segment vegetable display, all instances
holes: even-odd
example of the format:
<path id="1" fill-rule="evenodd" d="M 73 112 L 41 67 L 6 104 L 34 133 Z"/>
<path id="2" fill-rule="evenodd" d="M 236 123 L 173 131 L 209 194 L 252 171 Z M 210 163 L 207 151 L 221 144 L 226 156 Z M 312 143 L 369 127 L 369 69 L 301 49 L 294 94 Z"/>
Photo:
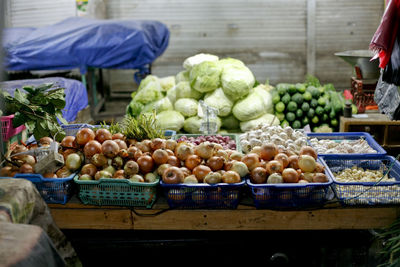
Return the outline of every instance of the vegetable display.
<path id="1" fill-rule="evenodd" d="M 357 140 L 344 140 L 340 141 L 336 140 L 328 140 L 324 139 L 312 138 L 310 141 L 311 145 L 316 149 L 319 154 L 344 154 L 355 153 L 359 154 L 370 153 L 377 153 L 377 151 L 371 147 L 365 139 L 361 138 Z"/>
<path id="2" fill-rule="evenodd" d="M 201 127 L 204 115 L 199 111 L 201 101 L 210 108 L 216 109 L 218 117 L 213 123 L 217 123 L 217 131 L 242 132 L 253 128 L 262 123 L 271 123 L 271 125 L 279 125 L 279 121 L 273 114 L 272 97 L 270 93 L 271 86 L 256 83 L 253 73 L 242 61 L 231 58 L 219 59 L 216 55 L 204 54 L 197 54 L 184 60 L 183 64 L 184 70 L 178 73 L 174 78 L 170 76 L 162 78 L 149 74 L 140 84 L 138 90 L 132 93 L 132 99 L 126 110 L 126 114 L 134 117 L 145 113 L 155 111 L 159 120 L 160 126 L 163 130 L 173 130 L 180 132 L 193 134 L 201 133 Z"/>

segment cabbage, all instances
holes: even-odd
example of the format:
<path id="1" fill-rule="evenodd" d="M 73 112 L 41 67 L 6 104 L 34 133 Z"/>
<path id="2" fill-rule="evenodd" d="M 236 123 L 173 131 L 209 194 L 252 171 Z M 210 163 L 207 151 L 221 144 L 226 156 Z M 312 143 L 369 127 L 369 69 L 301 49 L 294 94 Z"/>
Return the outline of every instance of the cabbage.
<path id="1" fill-rule="evenodd" d="M 257 127 L 262 124 L 268 124 L 266 125 L 276 126 L 280 125 L 280 123 L 279 119 L 275 116 L 267 113 L 263 115 L 258 118 L 251 120 L 243 122 L 240 122 L 240 128 L 242 132 L 246 132 L 256 128 Z"/>
<path id="2" fill-rule="evenodd" d="M 161 99 L 157 101 L 156 101 L 146 104 L 142 110 L 143 113 L 150 113 L 154 111 L 157 113 L 159 113 L 166 110 L 173 110 L 173 106 L 171 102 L 168 97 L 165 97 Z"/>
<path id="3" fill-rule="evenodd" d="M 126 113 L 128 115 L 135 116 L 139 115 L 144 107 L 144 105 L 140 103 L 133 100 L 132 99 L 128 106 L 127 104 Z"/>
<path id="4" fill-rule="evenodd" d="M 216 62 L 206 61 L 196 65 L 191 69 L 189 77 L 192 88 L 198 91 L 203 93 L 212 91 L 216 89 L 220 86 L 220 78 L 222 67 Z"/>
<path id="5" fill-rule="evenodd" d="M 192 98 L 198 100 L 203 97 L 203 94 L 191 88 L 190 83 L 186 81 L 182 81 L 184 82 L 179 82 L 176 86 L 176 99 L 185 98 Z"/>
<path id="6" fill-rule="evenodd" d="M 237 59 L 231 58 L 224 58 L 219 61 L 220 66 L 223 68 L 231 66 L 245 67 L 245 64 L 241 61 Z"/>
<path id="7" fill-rule="evenodd" d="M 158 78 L 154 76 L 149 75 L 141 82 L 137 91 L 132 93 L 132 97 L 134 101 L 144 104 L 159 100 L 163 98 L 162 89 L 161 85 Z"/>
<path id="8" fill-rule="evenodd" d="M 204 99 L 205 104 L 209 105 L 208 106 L 216 108 L 218 111 L 218 115 L 222 117 L 226 116 L 230 114 L 232 109 L 233 103 L 228 97 L 226 97 L 222 89 L 220 88 L 219 88 L 214 91 L 210 93 L 207 93 Z"/>
<path id="9" fill-rule="evenodd" d="M 172 130 L 177 132 L 183 127 L 184 121 L 185 120 L 183 115 L 177 111 L 171 110 L 167 110 L 169 111 L 163 111 L 156 115 L 156 121 L 162 130 Z"/>
<path id="10" fill-rule="evenodd" d="M 196 100 L 189 98 L 181 98 L 176 101 L 174 105 L 176 111 L 178 111 L 183 115 L 186 117 L 190 117 L 196 115 L 197 113 L 198 107 L 198 103 Z"/>
<path id="11" fill-rule="evenodd" d="M 193 134 L 199 134 L 201 133 L 200 129 L 202 121 L 202 118 L 198 117 L 199 116 L 195 116 L 186 119 L 183 127 L 185 132 Z M 211 121 L 215 120 L 217 127 L 217 131 L 219 131 L 221 126 L 221 119 L 217 117 L 211 120 Z"/>
<path id="12" fill-rule="evenodd" d="M 182 71 L 180 72 L 176 75 L 175 80 L 176 84 L 182 81 L 189 81 L 189 71 Z"/>
<path id="13" fill-rule="evenodd" d="M 216 62 L 219 60 L 218 56 L 213 55 L 209 54 L 200 53 L 200 54 L 195 55 L 188 58 L 184 60 L 183 65 L 183 66 L 185 69 L 190 71 L 194 66 L 201 63 L 205 61 Z"/>
<path id="14" fill-rule="evenodd" d="M 246 121 L 251 120 L 257 118 L 266 113 L 273 113 L 273 106 L 272 101 L 271 94 L 262 88 L 258 86 L 245 98 L 237 102 L 233 108 L 232 112 L 237 119 L 241 121 Z"/>
<path id="15" fill-rule="evenodd" d="M 176 100 L 176 96 L 177 86 L 174 86 L 174 87 L 167 91 L 166 97 L 168 97 L 168 98 L 172 104 L 174 104 Z"/>
<path id="16" fill-rule="evenodd" d="M 221 118 L 222 122 L 222 128 L 230 130 L 237 129 L 240 127 L 240 121 L 238 121 L 232 114 L 226 117 Z"/>
<path id="17" fill-rule="evenodd" d="M 234 65 L 228 65 L 224 66 L 222 71 L 221 78 L 222 88 L 225 94 L 235 100 L 239 99 L 247 95 L 253 87 L 255 83 L 255 78 L 251 71 L 245 66 L 241 66 L 236 64 Z"/>
<path id="18" fill-rule="evenodd" d="M 169 76 L 167 77 L 161 78 L 159 81 L 162 88 L 162 91 L 166 91 L 165 92 L 169 90 L 175 86 L 175 77 L 173 76 Z"/>

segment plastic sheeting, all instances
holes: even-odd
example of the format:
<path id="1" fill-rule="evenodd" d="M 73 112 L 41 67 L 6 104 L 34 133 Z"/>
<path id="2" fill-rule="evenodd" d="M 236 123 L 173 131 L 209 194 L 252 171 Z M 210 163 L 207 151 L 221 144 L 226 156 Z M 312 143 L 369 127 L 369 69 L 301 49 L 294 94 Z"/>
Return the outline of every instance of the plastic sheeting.
<path id="1" fill-rule="evenodd" d="M 60 87 L 64 88 L 66 104 L 65 108 L 62 110 L 63 116 L 68 122 L 74 121 L 79 111 L 87 107 L 88 103 L 88 98 L 87 91 L 83 83 L 77 80 L 70 79 L 58 77 L 52 77 L 48 78 L 34 79 L 19 80 L 15 80 L 3 82 L 0 83 L 0 88 L 8 92 L 13 95 L 16 88 L 20 89 L 26 85 L 32 85 L 37 86 L 46 83 L 54 83 Z"/>
<path id="2" fill-rule="evenodd" d="M 3 39 L 3 46 L 5 50 L 5 61 L 6 69 L 10 71 L 35 70 L 67 70 L 79 68 L 83 75 L 89 67 L 116 69 L 141 69 L 145 68 L 164 52 L 168 45 L 170 33 L 166 25 L 158 21 L 144 20 L 98 20 L 79 17 L 71 17 L 56 24 L 35 29 L 29 28 L 10 28 L 4 30 Z"/>

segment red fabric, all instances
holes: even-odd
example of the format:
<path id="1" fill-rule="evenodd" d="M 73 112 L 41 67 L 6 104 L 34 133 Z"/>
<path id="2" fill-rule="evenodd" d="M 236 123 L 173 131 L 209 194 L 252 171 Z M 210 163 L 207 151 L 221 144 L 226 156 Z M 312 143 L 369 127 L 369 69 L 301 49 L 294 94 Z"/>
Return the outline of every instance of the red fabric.
<path id="1" fill-rule="evenodd" d="M 344 90 L 343 94 L 345 99 L 348 100 L 348 99 L 353 100 L 353 95 L 352 95 L 350 90 Z"/>
<path id="2" fill-rule="evenodd" d="M 387 64 L 390 58 L 396 36 L 397 31 L 400 17 L 400 0 L 388 0 L 388 3 L 382 18 L 380 24 L 371 41 L 370 45 L 370 49 L 374 51 L 379 57 L 380 62 L 379 67 L 384 68 Z"/>

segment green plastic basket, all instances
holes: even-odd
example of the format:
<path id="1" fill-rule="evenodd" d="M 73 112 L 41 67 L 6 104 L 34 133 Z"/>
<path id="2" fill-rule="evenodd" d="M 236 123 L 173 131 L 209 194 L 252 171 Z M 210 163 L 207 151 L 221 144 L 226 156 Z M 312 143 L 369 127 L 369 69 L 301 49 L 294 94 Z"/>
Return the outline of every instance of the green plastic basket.
<path id="1" fill-rule="evenodd" d="M 228 134 L 220 134 L 222 136 L 227 136 L 231 138 L 231 139 L 235 141 L 236 145 L 236 151 L 242 152 L 241 149 L 239 139 L 239 134 L 230 133 Z M 178 139 L 183 136 L 192 137 L 196 137 L 194 138 L 201 136 L 214 136 L 219 134 L 178 134 L 177 134 L 173 136 L 174 141 L 175 140 L 179 140 Z"/>
<path id="2" fill-rule="evenodd" d="M 151 208 L 157 197 L 157 188 L 159 181 L 151 183 L 143 183 L 133 182 L 127 179 L 121 179 L 101 178 L 98 180 L 79 180 L 78 176 L 75 176 L 74 181 L 78 186 L 80 199 L 84 204 L 104 206 L 108 205 L 115 206 L 130 206 Z"/>

